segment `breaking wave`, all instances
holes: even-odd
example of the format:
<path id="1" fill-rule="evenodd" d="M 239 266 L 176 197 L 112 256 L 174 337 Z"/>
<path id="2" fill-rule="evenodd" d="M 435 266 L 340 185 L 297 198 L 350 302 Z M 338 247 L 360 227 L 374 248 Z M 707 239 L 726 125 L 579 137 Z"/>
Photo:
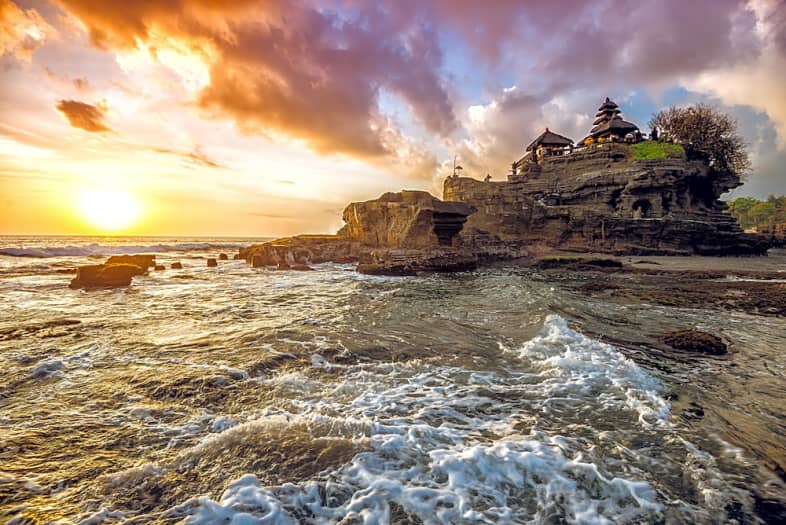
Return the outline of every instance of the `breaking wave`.
<path id="1" fill-rule="evenodd" d="M 408 515 L 429 523 L 541 523 L 564 519 L 572 523 L 628 523 L 660 517 L 663 506 L 650 482 L 617 470 L 595 455 L 592 445 L 570 432 L 555 432 L 550 421 L 555 399 L 569 400 L 575 410 L 610 418 L 619 412 L 648 430 L 667 425 L 670 405 L 659 395 L 660 386 L 653 378 L 613 348 L 569 329 L 562 317 L 549 316 L 541 333 L 521 348 L 521 362 L 512 364 L 511 373 L 473 372 L 458 367 L 424 366 L 419 363 L 349 367 L 346 380 L 303 405 L 305 415 L 287 414 L 287 422 L 314 417 L 315 413 L 341 413 L 341 422 L 357 422 L 357 429 L 367 427 L 354 438 L 363 440 L 371 449 L 357 454 L 348 464 L 327 474 L 327 478 L 267 487 L 255 474 L 246 474 L 233 481 L 218 499 L 196 496 L 168 510 L 164 517 L 186 518 L 188 524 L 233 523 L 266 523 L 282 525 L 301 523 L 389 523 Z M 264 381 L 275 390 L 295 389 L 299 373 Z M 312 357 L 312 367 L 345 367 Z M 315 394 L 321 388 L 301 376 Z"/>
<path id="2" fill-rule="evenodd" d="M 75 256 L 102 256 L 145 253 L 170 252 L 201 251 L 213 249 L 237 249 L 247 245 L 242 243 L 189 243 L 167 244 L 135 245 L 103 245 L 95 243 L 89 245 L 77 246 L 48 246 L 32 248 L 0 248 L 0 255 L 15 257 L 26 257 L 41 258 Z"/>

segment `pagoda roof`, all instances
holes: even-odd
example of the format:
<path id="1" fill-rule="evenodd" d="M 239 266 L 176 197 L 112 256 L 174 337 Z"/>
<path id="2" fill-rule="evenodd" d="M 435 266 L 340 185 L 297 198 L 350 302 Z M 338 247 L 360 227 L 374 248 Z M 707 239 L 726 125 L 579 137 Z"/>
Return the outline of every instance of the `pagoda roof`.
<path id="1" fill-rule="evenodd" d="M 607 97 L 606 96 L 605 100 L 599 108 L 598 111 L 599 113 L 603 113 L 609 110 L 616 110 L 618 109 L 618 105 Z"/>
<path id="2" fill-rule="evenodd" d="M 627 133 L 639 131 L 639 128 L 633 123 L 626 121 L 619 117 L 611 119 L 604 123 L 596 126 L 590 131 L 590 136 L 594 138 L 606 134 L 626 135 Z"/>
<path id="3" fill-rule="evenodd" d="M 562 147 L 570 145 L 575 142 L 571 139 L 555 133 L 546 128 L 546 130 L 531 143 L 527 146 L 526 151 L 530 151 L 536 149 L 539 145 L 548 146 L 553 146 L 557 147 L 562 146 Z"/>

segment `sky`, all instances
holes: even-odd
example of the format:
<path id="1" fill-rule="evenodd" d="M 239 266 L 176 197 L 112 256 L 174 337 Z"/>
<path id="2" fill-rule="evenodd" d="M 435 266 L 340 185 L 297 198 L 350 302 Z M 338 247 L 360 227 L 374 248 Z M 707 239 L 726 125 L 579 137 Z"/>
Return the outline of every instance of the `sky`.
<path id="1" fill-rule="evenodd" d="M 341 213 L 347 202 L 372 199 L 389 190 L 422 189 L 441 197 L 441 186 L 457 155 L 465 176 L 504 180 L 510 165 L 545 127 L 578 141 L 587 134 L 598 106 L 607 95 L 619 104 L 624 116 L 647 131 L 650 116 L 660 108 L 706 102 L 734 116 L 749 147 L 754 168 L 744 184 L 729 197 L 786 194 L 786 0 L 555 0 L 550 2 L 519 0 L 401 0 L 381 2 L 366 0 L 121 0 L 0 0 L 0 234 L 94 234 L 278 236 L 336 231 L 342 224 Z"/>

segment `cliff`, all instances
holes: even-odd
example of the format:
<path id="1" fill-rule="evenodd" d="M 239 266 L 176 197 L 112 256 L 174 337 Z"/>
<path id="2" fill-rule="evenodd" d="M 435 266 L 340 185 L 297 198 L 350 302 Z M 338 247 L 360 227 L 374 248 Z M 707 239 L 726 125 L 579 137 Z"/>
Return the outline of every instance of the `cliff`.
<path id="1" fill-rule="evenodd" d="M 543 251 L 558 250 L 621 254 L 746 255 L 766 253 L 769 243 L 761 236 L 743 233 L 718 196 L 741 183 L 736 176 L 715 171 L 702 160 L 688 160 L 681 148 L 669 158 L 637 159 L 634 150 L 626 144 L 606 143 L 520 165 L 518 171 L 505 182 L 482 182 L 471 178 L 451 177 L 444 182 L 444 201 L 422 191 L 389 192 L 374 200 L 350 203 L 343 212 L 344 226 L 334 235 L 306 235 L 290 237 L 242 249 L 238 255 L 256 267 L 301 268 L 320 262 L 359 262 L 358 270 L 367 273 L 410 274 L 421 270 L 436 271 L 464 270 L 484 261 L 516 258 Z"/>
<path id="2" fill-rule="evenodd" d="M 241 249 L 238 255 L 256 267 L 275 266 L 281 268 L 325 262 L 359 262 L 358 270 L 365 273 L 410 274 L 423 270 L 434 271 L 462 270 L 475 266 L 476 254 L 459 249 L 458 235 L 467 219 L 475 210 L 472 206 L 461 202 L 443 202 L 424 191 L 404 191 L 396 193 L 387 193 L 374 200 L 351 203 L 345 208 L 343 215 L 345 226 L 335 235 L 304 235 L 280 239 L 270 242 Z"/>
<path id="3" fill-rule="evenodd" d="M 590 251 L 620 254 L 741 255 L 765 253 L 768 245 L 761 237 L 744 233 L 719 199 L 721 194 L 741 184 L 738 177 L 713 170 L 703 160 L 688 160 L 684 154 L 671 158 L 636 160 L 629 145 L 604 143 L 568 155 L 549 157 L 530 164 L 504 182 L 482 182 L 474 179 L 450 177 L 444 183 L 444 200 L 467 203 L 479 210 L 469 218 L 461 237 L 466 246 L 480 246 L 492 239 L 505 243 L 523 243 L 530 247 L 576 251 Z"/>

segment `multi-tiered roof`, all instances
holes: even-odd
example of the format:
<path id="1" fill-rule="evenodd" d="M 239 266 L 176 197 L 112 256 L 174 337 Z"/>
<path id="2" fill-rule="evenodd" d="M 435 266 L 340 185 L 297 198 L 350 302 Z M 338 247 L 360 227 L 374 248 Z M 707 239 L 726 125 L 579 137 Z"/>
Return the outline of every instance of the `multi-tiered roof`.
<path id="1" fill-rule="evenodd" d="M 639 134 L 639 128 L 633 123 L 623 120 L 618 105 L 607 97 L 596 113 L 596 119 L 593 123 L 594 127 L 591 130 L 589 136 L 594 139 L 602 138 L 606 138 L 613 135 L 618 137 L 623 138 L 629 133 Z"/>

